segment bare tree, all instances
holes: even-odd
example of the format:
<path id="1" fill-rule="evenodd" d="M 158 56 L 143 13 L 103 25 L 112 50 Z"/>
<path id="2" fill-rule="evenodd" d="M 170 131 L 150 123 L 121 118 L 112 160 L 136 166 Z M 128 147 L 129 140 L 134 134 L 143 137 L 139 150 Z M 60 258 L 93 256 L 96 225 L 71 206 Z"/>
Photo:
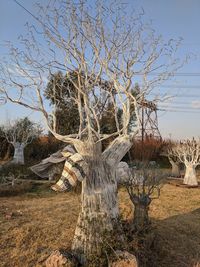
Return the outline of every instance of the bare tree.
<path id="1" fill-rule="evenodd" d="M 14 154 L 13 158 L 12 163 L 17 164 L 24 164 L 24 150 L 27 145 L 31 143 L 36 136 L 38 136 L 41 131 L 38 126 L 34 125 L 29 119 L 25 117 L 24 119 L 20 119 L 15 121 L 16 122 L 7 122 L 7 124 L 3 129 L 3 133 L 8 143 L 12 144 L 14 148 Z"/>
<path id="2" fill-rule="evenodd" d="M 7 102 L 6 98 L 0 95 L 0 105 L 3 105 Z M 1 89 L 0 92 L 1 94 Z"/>
<path id="3" fill-rule="evenodd" d="M 177 143 L 177 145 L 172 147 L 171 152 L 172 153 L 174 157 L 176 157 L 185 165 L 186 169 L 184 178 L 183 183 L 189 185 L 194 186 L 198 185 L 198 183 L 196 173 L 196 168 L 200 163 L 200 140 L 195 140 L 194 138 L 191 140 L 182 141 L 179 143 Z"/>
<path id="4" fill-rule="evenodd" d="M 168 142 L 167 143 L 164 147 L 164 153 L 163 151 L 161 155 L 166 156 L 168 159 L 172 167 L 171 174 L 172 177 L 180 177 L 180 163 L 181 163 L 179 159 L 179 157 L 177 157 L 174 153 L 174 147 L 176 147 L 177 143 L 178 142 L 170 142 L 172 141 Z"/>
<path id="5" fill-rule="evenodd" d="M 97 1 L 90 6 L 87 1 L 80 1 L 57 0 L 51 2 L 45 7 L 39 6 L 37 21 L 39 27 L 27 25 L 28 31 L 26 37 L 20 36 L 20 50 L 9 44 L 11 57 L 8 61 L 1 64 L 1 86 L 8 100 L 36 111 L 42 112 L 46 121 L 48 128 L 56 138 L 74 146 L 77 152 L 83 158 L 87 165 L 87 169 L 82 184 L 82 203 L 72 247 L 74 253 L 79 255 L 81 262 L 88 262 L 94 254 L 98 259 L 102 253 L 101 247 L 103 238 L 102 233 L 106 231 L 108 233 L 119 228 L 118 218 L 119 214 L 117 194 L 116 167 L 132 145 L 132 141 L 138 130 L 139 119 L 137 109 L 137 103 L 146 95 L 150 94 L 153 89 L 171 76 L 183 64 L 175 57 L 179 42 L 172 40 L 165 43 L 160 36 L 156 36 L 150 25 L 143 23 L 143 14 L 134 14 L 126 4 L 115 1 L 111 4 L 106 1 Z M 78 106 L 79 114 L 79 131 L 64 136 L 56 132 L 56 118 L 57 102 L 50 106 L 44 101 L 43 94 L 47 81 L 47 77 L 59 70 L 63 71 L 74 86 L 75 91 L 71 99 Z M 111 102 L 115 119 L 116 129 L 113 133 L 103 134 L 100 125 L 102 114 L 102 109 L 106 109 Z M 141 90 L 135 97 L 132 92 L 135 77 L 138 77 Z M 137 124 L 130 128 L 129 124 L 131 116 L 130 111 L 133 104 Z M 102 141 L 112 137 L 112 141 L 103 152 L 102 148 Z M 118 113 L 120 108 L 122 112 L 122 123 L 119 122 Z M 150 75 L 155 71 L 158 75 Z M 121 234 L 117 234 L 121 241 Z M 54 119 L 52 124 L 50 117 Z M 48 111 L 52 107 L 52 112 Z"/>
<path id="6" fill-rule="evenodd" d="M 149 207 L 153 199 L 159 198 L 160 194 L 160 191 L 164 177 L 156 168 L 150 168 L 144 164 L 140 170 L 135 170 L 129 171 L 129 180 L 125 183 L 129 195 L 132 202 L 134 206 L 134 222 L 133 220 L 135 230 L 140 231 L 144 230 L 149 226 L 150 221 L 148 213 Z"/>
<path id="7" fill-rule="evenodd" d="M 180 161 L 176 159 L 176 158 L 171 155 L 171 157 L 168 153 L 168 158 L 170 163 L 172 167 L 171 174 L 172 177 L 180 177 Z"/>

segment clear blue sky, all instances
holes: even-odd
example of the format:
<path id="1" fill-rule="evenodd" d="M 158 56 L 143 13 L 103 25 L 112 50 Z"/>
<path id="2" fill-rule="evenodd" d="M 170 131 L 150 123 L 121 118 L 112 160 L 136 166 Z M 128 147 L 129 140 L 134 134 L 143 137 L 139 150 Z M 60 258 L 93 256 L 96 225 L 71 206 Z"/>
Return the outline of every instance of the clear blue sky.
<path id="1" fill-rule="evenodd" d="M 172 110 L 167 112 L 158 112 L 159 120 L 159 127 L 161 132 L 164 137 L 168 137 L 170 135 L 174 138 L 185 138 L 195 136 L 200 136 L 200 75 L 191 76 L 190 74 L 196 73 L 200 73 L 200 31 L 199 27 L 200 23 L 200 1 L 198 0 L 137 0 L 129 0 L 130 4 L 137 9 L 143 7 L 145 12 L 145 16 L 147 21 L 151 20 L 153 27 L 158 34 L 162 34 L 165 39 L 182 37 L 184 41 L 179 53 L 180 57 L 190 53 L 194 55 L 193 59 L 179 71 L 190 75 L 176 76 L 174 80 L 165 83 L 170 86 L 162 90 L 168 90 L 169 94 L 178 96 L 174 98 L 173 103 L 168 103 L 165 109 Z M 24 25 L 27 21 L 34 22 L 34 19 L 21 8 L 12 0 L 0 0 L 0 44 L 5 40 L 9 40 L 16 43 L 18 35 L 24 32 Z M 9 115 L 10 119 L 27 115 L 36 121 L 41 121 L 42 119 L 40 114 L 15 105 L 9 104 L 0 107 L 0 122 L 3 123 Z M 34 0 L 17 0 L 35 15 Z M 4 53 L 4 49 L 0 45 L 0 56 Z M 39 0 L 40 4 L 48 2 L 46 0 Z M 178 83 L 180 88 L 175 87 Z"/>

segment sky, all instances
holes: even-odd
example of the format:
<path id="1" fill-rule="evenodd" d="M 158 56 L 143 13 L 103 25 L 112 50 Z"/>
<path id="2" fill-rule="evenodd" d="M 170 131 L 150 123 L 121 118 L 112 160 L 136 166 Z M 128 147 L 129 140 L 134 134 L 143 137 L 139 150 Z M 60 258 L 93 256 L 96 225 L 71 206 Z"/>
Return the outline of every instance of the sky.
<path id="1" fill-rule="evenodd" d="M 158 110 L 158 123 L 159 129 L 163 137 L 170 137 L 177 139 L 196 137 L 200 136 L 200 31 L 199 27 L 200 23 L 200 0 L 194 0 L 127 0 L 128 3 L 137 10 L 143 8 L 145 12 L 145 21 L 152 21 L 152 26 L 155 30 L 157 34 L 161 34 L 165 40 L 173 38 L 183 38 L 182 44 L 179 50 L 180 59 L 186 55 L 190 55 L 191 57 L 188 63 L 179 71 L 180 75 L 176 75 L 173 79 L 166 82 L 163 87 L 158 89 L 167 91 L 169 95 L 174 96 L 172 100 L 165 103 L 158 104 L 158 109 L 164 109 L 165 111 Z M 24 26 L 27 21 L 31 23 L 36 21 L 30 15 L 12 0 L 0 0 L 0 57 L 6 52 L 2 45 L 4 41 L 9 40 L 17 44 L 17 38 L 25 30 Z M 42 123 L 43 120 L 40 114 L 18 106 L 8 103 L 0 107 L 0 123 L 5 123 L 8 118 L 16 118 L 28 116 L 35 121 Z M 35 14 L 34 0 L 18 0 L 22 5 Z M 41 5 L 48 0 L 40 0 Z"/>

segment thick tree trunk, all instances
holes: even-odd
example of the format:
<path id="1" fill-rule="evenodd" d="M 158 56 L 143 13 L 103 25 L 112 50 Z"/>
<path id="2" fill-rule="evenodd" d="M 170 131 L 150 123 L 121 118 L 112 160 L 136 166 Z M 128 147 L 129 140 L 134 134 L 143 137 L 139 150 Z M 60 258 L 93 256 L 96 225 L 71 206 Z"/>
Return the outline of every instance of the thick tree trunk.
<path id="1" fill-rule="evenodd" d="M 188 165 L 186 165 L 186 169 L 183 183 L 189 185 L 194 186 L 198 185 L 198 181 L 197 180 L 195 166 L 192 164 Z"/>
<path id="2" fill-rule="evenodd" d="M 13 158 L 12 163 L 24 165 L 24 148 L 25 146 L 22 142 L 22 144 L 18 142 L 14 143 L 13 142 L 14 150 L 14 154 Z"/>
<path id="3" fill-rule="evenodd" d="M 82 183 L 82 203 L 74 238 L 72 246 L 72 249 L 79 258 L 82 263 L 86 266 L 106 266 L 103 260 L 103 253 L 105 257 L 105 244 L 109 244 L 109 246 L 120 249 L 123 244 L 123 236 L 122 232 L 120 233 L 119 213 L 117 195 L 116 165 L 111 166 L 107 159 L 108 153 L 111 160 L 111 162 L 118 164 L 121 159 L 127 151 L 129 144 L 127 143 L 126 149 L 120 151 L 121 156 L 118 155 L 117 148 L 116 146 L 110 147 L 110 152 L 106 151 L 105 154 L 101 152 L 101 143 L 96 144 L 87 144 L 82 151 L 78 151 L 84 158 L 87 163 L 87 174 Z M 113 233 L 117 231 L 117 236 Z"/>
<path id="4" fill-rule="evenodd" d="M 144 229 L 149 223 L 149 218 L 148 213 L 149 207 L 148 205 L 144 205 L 140 203 L 138 203 L 134 205 L 135 209 L 134 210 L 134 225 L 135 229 L 139 231 L 140 229 L 140 231 Z"/>
<path id="5" fill-rule="evenodd" d="M 180 170 L 179 163 L 175 162 L 172 160 L 170 160 L 170 164 L 172 165 L 171 176 L 174 177 L 180 177 Z"/>
<path id="6" fill-rule="evenodd" d="M 150 222 L 148 213 L 150 202 L 151 204 L 151 199 L 146 195 L 142 195 L 144 196 L 135 196 L 133 200 L 132 198 L 132 201 L 134 205 L 134 226 L 137 231 L 139 231 L 143 230 L 147 227 Z"/>
<path id="7" fill-rule="evenodd" d="M 91 162 L 90 171 L 89 169 L 90 174 L 82 183 L 82 203 L 81 210 L 76 228 L 75 235 L 72 247 L 73 251 L 78 255 L 82 263 L 84 263 L 88 266 L 105 266 L 102 260 L 103 248 L 106 239 L 110 243 L 109 236 L 117 225 L 119 212 L 118 208 L 117 195 L 117 186 L 114 173 L 111 169 L 106 163 L 101 161 L 102 162 Z"/>

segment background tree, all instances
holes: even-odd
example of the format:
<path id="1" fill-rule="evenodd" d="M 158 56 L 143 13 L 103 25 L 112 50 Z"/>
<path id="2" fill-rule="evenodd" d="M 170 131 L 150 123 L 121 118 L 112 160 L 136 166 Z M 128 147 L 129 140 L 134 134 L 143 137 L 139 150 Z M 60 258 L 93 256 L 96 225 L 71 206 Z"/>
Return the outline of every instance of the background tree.
<path id="1" fill-rule="evenodd" d="M 171 152 L 173 156 L 178 158 L 185 166 L 185 174 L 184 178 L 183 183 L 189 185 L 194 186 L 198 185 L 198 183 L 196 173 L 196 168 L 200 163 L 200 140 L 195 140 L 194 138 L 191 140 L 181 141 L 181 142 L 171 148 Z"/>
<path id="2" fill-rule="evenodd" d="M 56 138 L 74 146 L 78 154 L 83 158 L 86 165 L 85 175 L 82 181 L 82 203 L 72 247 L 73 251 L 86 266 L 100 266 L 105 263 L 101 262 L 103 250 L 102 246 L 105 234 L 107 238 L 120 228 L 117 194 L 116 167 L 132 145 L 132 141 L 138 130 L 139 119 L 137 109 L 137 102 L 145 95 L 151 92 L 154 87 L 164 81 L 180 67 L 182 63 L 174 57 L 179 43 L 172 40 L 166 43 L 147 25 L 143 24 L 142 14 L 131 13 L 127 6 L 116 1 L 112 6 L 103 1 L 97 1 L 92 7 L 85 1 L 74 2 L 74 1 L 57 0 L 52 2 L 46 7 L 39 6 L 38 19 L 39 29 L 28 25 L 28 32 L 26 37 L 20 37 L 20 46 L 22 50 L 14 48 L 11 44 L 10 51 L 12 57 L 9 62 L 2 61 L 1 76 L 1 86 L 8 100 L 40 112 L 44 115 L 48 128 Z M 56 132 L 56 118 L 57 104 L 51 105 L 52 112 L 49 111 L 49 107 L 43 97 L 46 83 L 46 77 L 58 70 L 63 71 L 75 88 L 73 99 L 74 104 L 78 106 L 79 116 L 79 130 L 66 135 L 62 135 Z M 109 98 L 113 105 L 116 130 L 108 134 L 103 134 L 100 124 L 102 117 L 99 106 L 103 99 Z M 132 93 L 134 79 L 137 75 L 141 81 L 141 93 L 135 97 Z M 129 131 L 129 125 L 131 117 L 131 105 L 133 105 L 137 123 Z M 123 237 L 119 230 L 115 237 L 121 242 L 115 242 L 116 246 L 123 245 Z M 114 140 L 102 151 L 102 141 L 112 137 Z M 121 125 L 118 117 L 118 109 L 122 110 L 122 120 Z M 16 76 L 10 68 L 11 61 L 17 71 Z M 159 74 L 155 76 L 148 75 L 156 69 Z M 76 75 L 76 79 L 72 79 L 72 70 Z M 102 82 L 106 82 L 107 86 L 102 86 Z M 31 94 L 31 98 L 27 98 L 27 94 Z M 91 262 L 95 256 L 96 262 Z M 107 102 L 103 109 L 107 108 Z M 43 36 L 42 44 L 40 41 Z"/>
<path id="3" fill-rule="evenodd" d="M 44 95 L 47 99 L 51 101 L 49 105 L 55 105 L 56 107 L 55 113 L 56 123 L 56 132 L 63 134 L 67 134 L 73 132 L 77 132 L 79 125 L 79 116 L 78 105 L 74 101 L 75 94 L 76 90 L 73 84 L 70 79 L 77 82 L 77 76 L 75 72 L 72 72 L 64 77 L 63 73 L 60 71 L 50 76 L 50 80 L 47 85 Z M 105 95 L 98 104 L 99 111 L 102 113 L 100 123 L 100 127 L 103 133 L 108 134 L 115 132 L 116 130 L 115 115 L 114 106 L 110 98 Z M 105 81 L 101 81 L 99 85 L 105 88 L 111 86 Z M 121 126 L 121 119 L 122 111 L 120 108 L 117 115 L 120 124 Z M 134 116 L 134 112 L 132 112 L 132 119 L 130 123 L 133 123 Z M 135 110 L 132 106 L 132 111 Z M 68 77 L 69 74 L 71 78 Z M 133 91 L 133 93 L 137 91 Z"/>
<path id="4" fill-rule="evenodd" d="M 54 122 L 56 118 L 56 132 L 60 134 L 68 134 L 72 132 L 77 132 L 79 125 L 79 118 L 78 105 L 73 100 L 76 89 L 71 81 L 71 79 L 75 80 L 75 74 L 73 73 L 69 74 L 70 78 L 66 76 L 59 70 L 56 74 L 51 74 L 50 79 L 45 90 L 44 94 L 47 99 L 50 100 L 50 105 L 55 106 Z"/>
<path id="5" fill-rule="evenodd" d="M 8 123 L 8 125 L 7 126 L 3 128 L 3 133 L 7 141 L 7 142 L 12 144 L 14 148 L 14 154 L 12 162 L 18 164 L 24 164 L 24 150 L 27 145 L 31 143 L 34 138 L 41 134 L 41 130 L 39 126 L 30 121 L 26 116 L 24 119 L 21 119 L 17 120 L 13 123 Z"/>
<path id="6" fill-rule="evenodd" d="M 133 143 L 133 146 L 130 151 L 131 157 L 134 161 L 142 161 L 146 162 L 153 161 L 158 161 L 160 153 L 162 150 L 164 143 L 164 141 L 157 138 L 150 137 L 146 137 L 143 141 L 142 143 L 142 140 L 135 139 Z"/>
<path id="7" fill-rule="evenodd" d="M 0 105 L 4 105 L 7 101 L 5 97 L 6 96 L 1 96 L 0 94 Z M 0 93 L 1 95 L 1 91 L 0 89 Z"/>
<path id="8" fill-rule="evenodd" d="M 4 128 L 0 127 L 0 159 L 7 159 L 8 151 L 8 143 L 5 137 L 4 138 L 3 129 Z M 6 103 L 6 98 L 2 96 L 1 95 L 1 89 L 0 91 L 0 105 L 2 105 Z"/>
<path id="9" fill-rule="evenodd" d="M 177 157 L 174 153 L 174 147 L 178 146 L 176 142 L 168 141 L 165 145 L 163 149 L 164 150 L 161 154 L 164 156 L 168 156 L 167 157 L 170 163 L 172 168 L 171 172 L 171 176 L 174 177 L 180 177 L 180 162 L 181 164 L 179 157 Z"/>
<path id="10" fill-rule="evenodd" d="M 7 139 L 6 138 L 2 127 L 0 127 L 0 160 L 5 161 L 7 161 L 10 157 L 12 153 L 13 148 L 12 145 L 13 144 L 8 143 Z"/>

